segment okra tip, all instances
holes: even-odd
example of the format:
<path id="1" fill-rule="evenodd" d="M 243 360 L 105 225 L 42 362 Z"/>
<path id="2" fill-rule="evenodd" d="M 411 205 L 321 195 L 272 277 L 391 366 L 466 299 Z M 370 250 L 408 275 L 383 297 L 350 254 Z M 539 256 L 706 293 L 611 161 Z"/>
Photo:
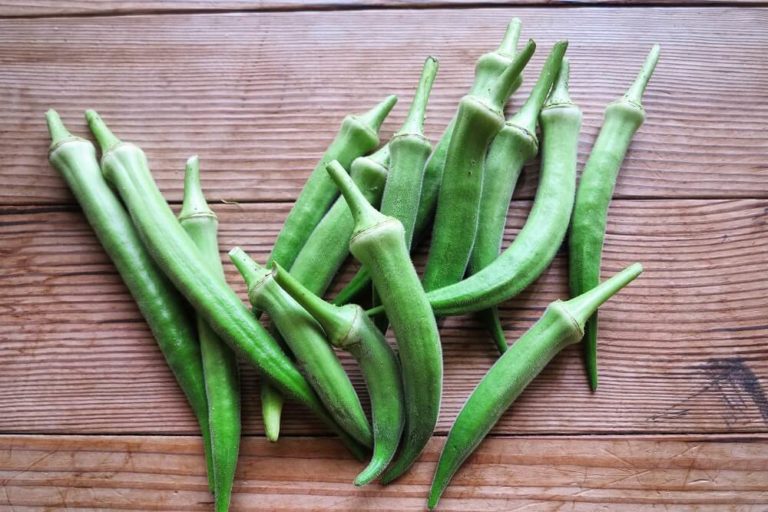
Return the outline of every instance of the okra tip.
<path id="1" fill-rule="evenodd" d="M 544 106 L 552 106 L 560 104 L 568 104 L 572 103 L 569 93 L 569 87 L 570 67 L 568 57 L 563 57 L 557 76 Z"/>
<path id="2" fill-rule="evenodd" d="M 628 100 L 640 105 L 641 105 L 642 97 L 649 81 L 654 71 L 660 56 L 660 44 L 654 44 L 647 57 L 635 81 L 630 87 L 625 95 Z"/>
<path id="3" fill-rule="evenodd" d="M 180 220 L 196 215 L 213 215 L 212 211 L 208 205 L 203 192 L 200 179 L 199 160 L 198 155 L 193 155 L 186 160 L 184 183 L 184 190 L 182 207 L 179 216 Z"/>
<path id="4" fill-rule="evenodd" d="M 639 263 L 634 263 L 592 289 L 576 297 L 565 302 L 564 305 L 574 319 L 583 327 L 586 322 L 597 310 L 600 306 L 642 273 L 644 267 Z"/>
<path id="5" fill-rule="evenodd" d="M 104 153 L 121 142 L 112 132 L 100 116 L 95 110 L 90 109 L 85 111 L 85 117 L 87 121 L 89 128 L 93 134 L 103 154 Z"/>
<path id="6" fill-rule="evenodd" d="M 516 52 L 519 39 L 521 33 L 522 23 L 519 18 L 515 17 L 508 24 L 503 38 L 497 50 L 498 54 L 506 56 L 513 56 Z"/>
<path id="7" fill-rule="evenodd" d="M 373 131 L 378 132 L 381 126 L 388 115 L 399 99 L 396 95 L 390 95 L 381 102 L 368 111 L 357 116 L 362 123 L 370 127 Z"/>
<path id="8" fill-rule="evenodd" d="M 502 109 L 505 102 L 514 83 L 520 75 L 534 53 L 536 48 L 536 43 L 530 38 L 521 51 L 517 54 L 512 62 L 496 80 L 492 84 L 489 96 L 497 109 Z"/>
<path id="9" fill-rule="evenodd" d="M 55 145 L 65 140 L 73 138 L 73 136 L 66 128 L 57 112 L 53 109 L 49 109 L 45 115 L 49 133 L 52 140 L 51 145 Z"/>
<path id="10" fill-rule="evenodd" d="M 555 43 L 546 60 L 543 66 L 538 79 L 525 103 L 510 121 L 514 124 L 522 127 L 534 134 L 539 113 L 549 93 L 561 67 L 565 52 L 568 46 L 568 40 L 562 40 Z"/>
<path id="11" fill-rule="evenodd" d="M 336 159 L 326 165 L 326 169 L 340 191 L 348 206 L 355 222 L 355 230 L 358 231 L 372 226 L 377 224 L 383 220 L 384 216 L 373 207 L 367 200 L 344 168 Z"/>
<path id="12" fill-rule="evenodd" d="M 399 133 L 410 133 L 423 134 L 423 127 L 428 101 L 434 81 L 438 71 L 439 65 L 438 59 L 432 56 L 428 56 L 424 63 L 420 79 L 406 119 Z"/>

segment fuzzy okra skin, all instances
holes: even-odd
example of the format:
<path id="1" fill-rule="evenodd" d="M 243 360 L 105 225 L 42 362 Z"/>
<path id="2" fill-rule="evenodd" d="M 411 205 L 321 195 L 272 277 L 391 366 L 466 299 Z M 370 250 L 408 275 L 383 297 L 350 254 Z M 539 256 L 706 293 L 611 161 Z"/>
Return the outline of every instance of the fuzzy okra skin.
<path id="1" fill-rule="evenodd" d="M 423 172 L 420 197 L 412 239 L 419 240 L 423 237 L 432 221 L 435 211 L 447 153 L 455 125 L 456 117 L 454 116 L 442 135 L 428 159 Z M 495 51 L 484 54 L 477 61 L 474 74 L 474 82 L 468 94 L 479 96 L 486 94 L 492 84 L 512 62 L 515 55 L 521 30 L 521 21 L 515 17 L 508 25 L 501 44 Z M 361 269 L 346 286 L 342 289 L 334 300 L 335 304 L 340 305 L 348 303 L 370 284 L 370 278 L 365 269 Z M 521 74 L 512 85 L 507 93 L 507 99 L 523 83 Z"/>
<path id="2" fill-rule="evenodd" d="M 656 44 L 650 52 L 636 80 L 623 97 L 607 106 L 602 127 L 581 175 L 577 191 L 569 235 L 569 281 L 571 297 L 579 295 L 599 284 L 602 249 L 605 235 L 608 209 L 619 171 L 633 136 L 645 119 L 645 112 L 641 103 L 643 93 L 652 75 L 659 57 L 660 48 Z M 597 346 L 598 312 L 588 320 L 585 328 L 584 359 L 590 387 L 594 391 L 598 387 Z"/>
<path id="3" fill-rule="evenodd" d="M 565 302 L 555 301 L 548 306 L 543 315 L 530 329 L 501 356 L 481 380 L 467 400 L 450 430 L 438 462 L 428 500 L 429 509 L 435 508 L 441 496 L 455 473 L 467 458 L 478 446 L 507 409 L 549 362 L 566 346 L 579 342 L 583 335 L 584 324 L 592 313 L 603 303 L 642 273 L 642 265 L 635 263 L 586 293 Z"/>
<path id="4" fill-rule="evenodd" d="M 312 292 L 319 295 L 324 294 L 330 283 L 349 254 L 349 242 L 354 226 L 354 221 L 344 198 L 340 196 L 312 233 L 290 269 L 291 274 Z M 351 167 L 350 175 L 369 202 L 374 205 L 379 205 L 388 177 L 388 168 L 390 160 L 390 146 L 386 145 L 372 155 L 360 157 L 354 160 Z"/>
<path id="5" fill-rule="evenodd" d="M 277 264 L 273 275 L 278 284 L 311 314 L 324 330 L 330 343 L 349 352 L 357 361 L 362 371 L 371 401 L 374 444 L 371 462 L 356 478 L 354 483 L 359 486 L 368 484 L 381 474 L 394 457 L 402 434 L 405 415 L 402 385 L 397 357 L 382 334 L 359 306 L 351 304 L 338 307 L 323 301 Z"/>
<path id="6" fill-rule="evenodd" d="M 396 218 L 403 224 L 407 245 L 410 249 L 422 187 L 424 167 L 432 149 L 430 142 L 424 135 L 423 126 L 430 92 L 439 67 L 438 61 L 433 57 L 428 57 L 424 64 L 420 80 L 407 116 L 403 125 L 390 141 L 391 153 L 390 169 L 381 201 L 380 213 Z"/>
<path id="7" fill-rule="evenodd" d="M 215 508 L 217 512 L 224 512 L 229 509 L 238 456 L 241 428 L 239 379 L 237 360 L 233 351 L 221 340 L 200 315 L 196 315 L 208 407 L 214 478 Z M 178 218 L 181 225 L 198 248 L 201 257 L 210 270 L 224 280 L 224 273 L 220 258 L 217 237 L 218 219 L 208 205 L 201 189 L 198 156 L 192 156 L 186 163 L 183 204 Z"/>
<path id="8" fill-rule="evenodd" d="M 337 423 L 358 441 L 366 446 L 372 446 L 372 432 L 356 392 L 333 350 L 329 345 L 320 326 L 306 310 L 277 284 L 272 273 L 252 260 L 241 248 L 235 247 L 229 253 L 229 257 L 243 277 L 248 288 L 248 296 L 252 305 L 269 314 L 272 321 L 304 370 L 309 381 Z"/>
<path id="9" fill-rule="evenodd" d="M 209 417 L 200 348 L 192 319 L 188 314 L 185 301 L 157 266 L 141 241 L 139 235 L 123 205 L 103 178 L 93 143 L 68 132 L 55 110 L 49 110 L 45 115 L 52 140 L 49 156 L 50 162 L 63 177 L 82 209 L 89 223 L 135 301 L 152 332 L 158 346 L 196 416 L 202 433 L 210 490 L 214 492 L 214 469 L 212 463 Z"/>
<path id="10" fill-rule="evenodd" d="M 409 255 L 402 224 L 396 219 L 383 215 L 370 205 L 338 162 L 333 162 L 326 168 L 344 196 L 355 220 L 355 228 L 350 244 L 351 253 L 368 269 L 393 329 L 399 350 L 406 410 L 406 422 L 401 449 L 397 458 L 381 477 L 383 483 L 390 482 L 404 473 L 416 460 L 431 436 L 438 418 L 442 386 L 442 355 L 438 328 L 425 294 Z"/>
<path id="11" fill-rule="evenodd" d="M 208 268 L 194 243 L 180 225 L 152 178 L 144 153 L 138 146 L 120 141 L 94 111 L 87 111 L 86 118 L 90 128 L 102 150 L 101 173 L 115 188 L 126 207 L 143 243 L 157 265 L 194 308 L 225 342 L 269 379 L 286 395 L 304 404 L 339 435 L 344 443 L 357 458 L 364 457 L 364 450 L 337 425 L 304 377 L 254 316 L 222 279 Z"/>
<path id="12" fill-rule="evenodd" d="M 533 206 L 525 225 L 512 244 L 490 264 L 475 274 L 455 284 L 431 291 L 427 295 L 434 312 L 437 316 L 453 315 L 482 310 L 495 305 L 516 295 L 536 279 L 551 262 L 564 238 L 569 223 L 575 192 L 578 137 L 581 123 L 581 111 L 570 99 L 568 92 L 568 81 L 569 69 L 568 60 L 564 58 L 556 82 L 540 114 L 543 141 L 539 184 Z"/>
<path id="13" fill-rule="evenodd" d="M 567 47 L 567 41 L 560 41 L 555 44 L 546 61 L 529 97 L 517 113 L 508 120 L 492 142 L 486 157 L 479 211 L 478 227 L 469 265 L 470 273 L 474 274 L 494 261 L 500 253 L 508 209 L 516 183 L 524 165 L 534 157 L 538 151 L 538 139 L 536 135 L 536 126 L 540 111 L 560 68 L 561 62 Z M 508 349 L 497 306 L 481 312 L 481 317 L 492 336 L 500 353 Z"/>
<path id="14" fill-rule="evenodd" d="M 276 261 L 286 268 L 291 268 L 299 252 L 338 194 L 337 190 L 325 171 L 325 165 L 335 159 L 348 169 L 354 159 L 367 153 L 377 147 L 379 143 L 378 131 L 381 125 L 397 101 L 397 96 L 389 96 L 369 111 L 359 115 L 350 115 L 345 118 L 338 133 L 310 175 L 287 217 L 274 245 L 268 262 Z"/>
<path id="15" fill-rule="evenodd" d="M 488 98 L 472 95 L 465 96 L 460 102 L 455 125 L 447 154 L 434 222 L 432 241 L 423 280 L 425 289 L 429 291 L 459 282 L 464 277 L 474 244 L 478 223 L 486 153 L 489 145 L 504 124 L 503 104 L 510 85 L 521 72 L 535 51 L 535 43 L 529 41 L 513 62 L 490 87 Z"/>

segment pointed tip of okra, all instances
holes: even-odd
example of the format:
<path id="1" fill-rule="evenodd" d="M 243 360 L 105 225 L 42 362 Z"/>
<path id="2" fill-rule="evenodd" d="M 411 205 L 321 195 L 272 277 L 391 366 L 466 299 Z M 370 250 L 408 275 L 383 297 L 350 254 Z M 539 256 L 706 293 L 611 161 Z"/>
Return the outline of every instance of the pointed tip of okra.
<path id="1" fill-rule="evenodd" d="M 511 20 L 508 25 L 504 36 L 496 52 L 501 55 L 511 57 L 515 55 L 522 27 L 522 23 L 520 19 L 516 17 Z"/>
<path id="2" fill-rule="evenodd" d="M 427 105 L 433 84 L 439 68 L 439 62 L 437 58 L 430 56 L 425 60 L 417 88 L 406 119 L 399 133 L 409 133 L 423 135 L 423 126 L 425 118 Z"/>
<path id="3" fill-rule="evenodd" d="M 213 215 L 212 211 L 208 205 L 203 192 L 200 179 L 199 159 L 196 154 L 188 158 L 185 167 L 184 188 L 182 208 L 178 217 L 181 220 L 196 215 Z"/>
<path id="4" fill-rule="evenodd" d="M 45 115 L 48 129 L 51 139 L 51 146 L 56 145 L 66 140 L 74 138 L 74 137 L 66 128 L 58 113 L 53 109 L 49 109 Z"/>
<path id="5" fill-rule="evenodd" d="M 563 57 L 561 63 L 557 76 L 549 94 L 544 104 L 545 107 L 551 106 L 572 104 L 572 103 L 569 93 L 570 66 L 568 57 Z"/>
<path id="6" fill-rule="evenodd" d="M 390 95 L 381 102 L 365 113 L 356 116 L 361 122 L 371 128 L 374 132 L 378 132 L 381 126 L 388 115 L 399 99 L 396 95 Z"/>
<path id="7" fill-rule="evenodd" d="M 540 111 L 551 89 L 561 67 L 568 44 L 568 40 L 562 40 L 555 43 L 550 52 L 543 66 L 538 79 L 526 101 L 517 113 L 510 119 L 510 123 L 514 124 L 523 128 L 531 133 L 535 133 L 537 119 Z"/>
<path id="8" fill-rule="evenodd" d="M 87 121 L 89 128 L 93 134 L 103 154 L 113 147 L 117 145 L 121 142 L 113 133 L 95 110 L 90 109 L 85 111 L 85 117 Z"/>
<path id="9" fill-rule="evenodd" d="M 326 169 L 343 196 L 352 214 L 355 224 L 355 232 L 376 225 L 387 218 L 383 215 L 370 204 L 344 168 L 336 159 L 326 165 Z"/>
<path id="10" fill-rule="evenodd" d="M 579 324 L 583 328 L 587 321 L 597 310 L 600 306 L 642 273 L 644 267 L 639 263 L 634 263 L 592 289 L 582 294 L 563 303 L 563 305 L 571 315 Z"/>
<path id="11" fill-rule="evenodd" d="M 249 290 L 267 275 L 271 273 L 256 262 L 240 247 L 234 247 L 229 251 L 228 255 L 231 261 L 235 266 L 243 278 Z"/>
<path id="12" fill-rule="evenodd" d="M 530 38 L 526 44 L 520 52 L 516 54 L 514 59 L 510 64 L 492 84 L 489 96 L 495 108 L 501 110 L 508 96 L 508 93 L 511 89 L 512 85 L 520 75 L 534 53 L 536 48 L 536 43 Z"/>
<path id="13" fill-rule="evenodd" d="M 642 97 L 649 81 L 654 71 L 660 56 L 660 44 L 654 44 L 647 57 L 635 81 L 630 87 L 625 94 L 626 99 L 638 105 L 641 105 Z"/>

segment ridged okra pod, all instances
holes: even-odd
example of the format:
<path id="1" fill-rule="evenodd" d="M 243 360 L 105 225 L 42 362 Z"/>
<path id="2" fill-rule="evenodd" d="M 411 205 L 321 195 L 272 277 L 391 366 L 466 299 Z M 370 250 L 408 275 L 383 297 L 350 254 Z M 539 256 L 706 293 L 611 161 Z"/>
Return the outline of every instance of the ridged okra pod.
<path id="1" fill-rule="evenodd" d="M 397 357 L 382 334 L 359 306 L 350 304 L 340 307 L 329 304 L 310 291 L 277 264 L 275 264 L 275 278 L 282 288 L 307 310 L 323 328 L 331 344 L 350 353 L 357 361 L 362 371 L 371 401 L 374 447 L 370 463 L 356 478 L 354 482 L 358 486 L 368 484 L 381 474 L 395 455 L 403 429 L 405 415 L 402 385 Z"/>
<path id="2" fill-rule="evenodd" d="M 492 263 L 473 275 L 458 283 L 429 292 L 428 298 L 436 315 L 452 315 L 482 310 L 495 305 L 514 296 L 533 282 L 552 261 L 566 233 L 574 200 L 576 172 L 578 137 L 581 123 L 581 111 L 570 99 L 568 92 L 569 67 L 567 59 L 563 59 L 558 78 L 540 114 L 542 133 L 541 168 L 538 188 L 532 209 L 524 226 L 512 244 Z"/>
<path id="3" fill-rule="evenodd" d="M 234 353 L 216 334 L 198 313 L 196 320 L 203 368 L 208 409 L 214 478 L 215 509 L 219 512 L 228 511 L 231 497 L 238 457 L 241 428 L 238 364 Z M 205 264 L 223 280 L 225 279 L 217 242 L 218 219 L 208 205 L 201 188 L 198 156 L 192 156 L 186 163 L 183 204 L 178 221 L 196 245 Z"/>
<path id="4" fill-rule="evenodd" d="M 540 75 L 529 97 L 517 113 L 506 122 L 491 144 L 485 162 L 482 191 L 479 207 L 478 227 L 469 265 L 471 273 L 475 273 L 491 263 L 497 258 L 501 250 L 503 235 L 506 224 L 508 209 L 516 183 L 524 165 L 537 155 L 538 149 L 538 139 L 536 135 L 537 119 L 559 70 L 567 45 L 567 41 L 560 41 L 555 44 L 543 67 Z M 481 317 L 492 336 L 500 353 L 505 352 L 507 345 L 497 306 L 481 312 Z"/>
<path id="5" fill-rule="evenodd" d="M 483 174 L 488 146 L 504 124 L 503 106 L 507 90 L 521 72 L 535 51 L 535 44 L 531 40 L 492 85 L 487 98 L 469 94 L 460 101 L 454 129 L 446 158 L 435 217 L 428 260 L 424 274 L 424 288 L 429 291 L 462 281 L 465 274 L 476 235 L 483 182 Z"/>
<path id="6" fill-rule="evenodd" d="M 308 312 L 277 284 L 272 273 L 252 260 L 241 248 L 235 247 L 229 253 L 229 257 L 243 277 L 248 288 L 248 296 L 253 306 L 269 314 L 271 320 L 305 372 L 309 381 L 337 423 L 359 442 L 367 446 L 372 445 L 372 433 L 356 392 L 342 366 L 328 342 L 320 326 Z"/>
<path id="7" fill-rule="evenodd" d="M 69 134 L 56 111 L 50 110 L 45 114 L 52 141 L 48 159 L 65 181 L 83 210 L 87 220 L 138 306 L 152 333 L 168 365 L 185 395 L 199 423 L 203 439 L 210 490 L 214 491 L 214 472 L 212 464 L 209 419 L 201 355 L 193 320 L 188 313 L 184 299 L 176 290 L 155 263 L 140 239 L 139 235 L 123 205 L 103 178 L 92 142 Z"/>
<path id="8" fill-rule="evenodd" d="M 102 149 L 101 172 L 120 195 L 141 238 L 156 264 L 202 317 L 225 342 L 269 379 L 286 395 L 304 404 L 339 435 L 353 454 L 362 458 L 364 451 L 335 422 L 304 377 L 250 311 L 220 277 L 208 268 L 194 243 L 180 225 L 152 178 L 144 153 L 138 146 L 120 141 L 94 111 L 87 111 L 86 116 L 90 128 Z"/>
<path id="9" fill-rule="evenodd" d="M 381 125 L 397 101 L 397 96 L 389 96 L 368 112 L 358 115 L 349 115 L 343 120 L 340 130 L 312 172 L 287 217 L 274 245 L 269 261 L 276 261 L 286 268 L 290 268 L 306 241 L 339 194 L 324 169 L 328 162 L 338 160 L 345 168 L 349 168 L 354 159 L 371 151 L 379 145 L 378 131 Z"/>
<path id="10" fill-rule="evenodd" d="M 402 224 L 396 219 L 381 214 L 370 205 L 337 161 L 328 165 L 329 172 L 344 196 L 355 219 L 355 228 L 350 244 L 351 253 L 368 269 L 393 329 L 399 350 L 406 410 L 406 422 L 401 449 L 396 459 L 380 478 L 385 483 L 394 480 L 408 469 L 418 457 L 432 434 L 438 418 L 442 386 L 442 355 L 439 335 L 436 322 L 417 274 L 410 259 Z"/>
<path id="11" fill-rule="evenodd" d="M 453 476 L 466 459 L 477 447 L 514 401 L 550 361 L 564 348 L 579 341 L 583 335 L 584 324 L 592 313 L 603 303 L 642 273 L 642 265 L 635 263 L 592 290 L 565 302 L 557 301 L 550 304 L 536 324 L 530 329 L 501 356 L 481 380 L 467 400 L 450 430 L 438 462 L 428 500 L 428 508 L 433 509 Z"/>
<path id="12" fill-rule="evenodd" d="M 608 209 L 618 174 L 632 138 L 645 119 L 645 112 L 641 103 L 643 93 L 652 75 L 659 57 L 660 48 L 656 44 L 649 54 L 636 80 L 623 97 L 607 106 L 602 127 L 581 175 L 577 191 L 569 236 L 569 280 L 571 296 L 576 296 L 599 284 L 602 249 L 605 235 Z M 598 386 L 597 349 L 598 314 L 596 312 L 586 324 L 584 350 L 586 368 L 590 385 L 594 391 Z"/>
<path id="13" fill-rule="evenodd" d="M 314 293 L 320 295 L 324 294 L 330 283 L 349 254 L 349 242 L 354 226 L 354 221 L 344 198 L 340 196 L 312 233 L 293 264 L 289 269 L 292 275 Z M 388 176 L 388 168 L 390 160 L 390 146 L 386 145 L 372 155 L 359 157 L 353 161 L 350 171 L 350 176 L 371 204 L 376 205 L 380 203 Z"/>
<path id="14" fill-rule="evenodd" d="M 424 169 L 418 209 L 412 238 L 418 241 L 423 237 L 431 223 L 434 215 L 446 157 L 450 140 L 454 130 L 456 117 L 454 116 L 442 135 L 428 159 Z M 478 96 L 486 94 L 491 85 L 512 62 L 515 55 L 521 29 L 521 21 L 515 17 L 508 25 L 500 46 L 495 50 L 481 56 L 477 61 L 474 74 L 474 82 L 468 94 Z M 336 297 L 333 302 L 338 305 L 345 304 L 350 301 L 369 285 L 370 279 L 365 270 L 361 269 Z M 511 86 L 506 99 L 523 83 L 521 74 Z"/>

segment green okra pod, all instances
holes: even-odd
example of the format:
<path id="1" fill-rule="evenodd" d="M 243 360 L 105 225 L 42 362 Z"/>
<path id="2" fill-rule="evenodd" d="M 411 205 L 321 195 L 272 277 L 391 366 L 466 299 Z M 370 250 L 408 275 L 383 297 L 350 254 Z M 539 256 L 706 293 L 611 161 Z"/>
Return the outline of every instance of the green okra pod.
<path id="1" fill-rule="evenodd" d="M 214 479 L 215 510 L 220 512 L 228 511 L 231 497 L 238 457 L 241 427 L 239 378 L 236 356 L 201 317 L 197 314 L 197 329 L 200 346 L 208 408 Z M 224 281 L 224 273 L 220 258 L 217 239 L 218 218 L 207 204 L 200 183 L 198 156 L 192 156 L 186 163 L 183 204 L 178 221 L 196 245 L 206 265 Z"/>
<path id="2" fill-rule="evenodd" d="M 340 130 L 312 172 L 287 217 L 274 245 L 269 261 L 276 261 L 286 268 L 291 268 L 295 259 L 314 229 L 321 220 L 339 193 L 325 171 L 325 165 L 332 160 L 337 160 L 347 169 L 354 159 L 371 151 L 379 145 L 379 128 L 397 101 L 397 96 L 390 96 L 365 114 L 347 116 L 343 121 Z"/>
<path id="3" fill-rule="evenodd" d="M 315 294 L 322 295 L 325 291 L 349 254 L 349 242 L 354 226 L 354 221 L 344 198 L 340 196 L 312 233 L 293 264 L 290 268 L 290 274 Z M 372 155 L 357 158 L 352 163 L 350 175 L 369 202 L 374 205 L 379 205 L 388 177 L 388 169 L 390 157 L 390 146 L 386 145 Z"/>
<path id="4" fill-rule="evenodd" d="M 452 315 L 482 310 L 495 305 L 516 295 L 536 279 L 552 261 L 566 233 L 574 200 L 576 172 L 578 137 L 581 123 L 581 111 L 571 100 L 568 94 L 569 65 L 567 59 L 563 59 L 558 78 L 540 114 L 543 141 L 539 184 L 533 206 L 525 225 L 511 245 L 492 263 L 473 275 L 457 283 L 429 292 L 427 296 L 436 315 Z"/>
<path id="5" fill-rule="evenodd" d="M 428 261 L 424 273 L 424 288 L 429 291 L 462 281 L 465 274 L 477 231 L 485 160 L 488 146 L 504 124 L 503 104 L 510 86 L 519 75 L 535 51 L 535 42 L 529 41 L 523 50 L 518 54 L 510 65 L 491 86 L 487 97 L 468 94 L 460 101 L 455 125 L 446 158 L 438 200 Z"/>
<path id="6" fill-rule="evenodd" d="M 79 203 L 89 223 L 135 301 L 152 332 L 158 346 L 197 418 L 203 438 L 210 490 L 214 492 L 214 469 L 212 463 L 209 417 L 200 348 L 195 333 L 194 323 L 187 313 L 184 299 L 174 288 L 152 259 L 123 205 L 103 178 L 93 143 L 68 132 L 57 113 L 51 109 L 45 114 L 52 141 L 48 159 L 61 175 Z"/>
<path id="7" fill-rule="evenodd" d="M 156 264 L 202 317 L 225 342 L 269 379 L 286 395 L 303 403 L 340 436 L 352 453 L 359 457 L 364 457 L 364 450 L 340 428 L 328 413 L 310 385 L 254 316 L 219 276 L 208 268 L 194 243 L 180 225 L 152 178 L 144 153 L 138 146 L 120 141 L 109 129 L 95 111 L 87 111 L 86 116 L 90 128 L 102 149 L 101 169 L 104 176 L 115 188 L 122 199 L 141 238 Z"/>
<path id="8" fill-rule="evenodd" d="M 372 443 L 372 433 L 356 392 L 333 350 L 329 345 L 320 326 L 309 313 L 277 284 L 272 273 L 252 260 L 241 248 L 235 247 L 229 253 L 229 257 L 243 277 L 248 288 L 248 296 L 253 306 L 269 314 L 271 320 L 282 336 L 306 374 L 309 381 L 337 423 L 360 443 L 370 447 Z"/>
<path id="9" fill-rule="evenodd" d="M 379 476 L 394 457 L 402 433 L 405 415 L 402 385 L 397 357 L 382 334 L 359 306 L 350 304 L 340 307 L 329 304 L 310 291 L 277 264 L 275 264 L 275 280 L 317 320 L 333 345 L 349 352 L 357 361 L 362 371 L 371 401 L 374 443 L 371 462 L 355 479 L 355 485 L 365 485 Z"/>
<path id="10" fill-rule="evenodd" d="M 620 168 L 634 134 L 644 121 L 645 113 L 641 103 L 643 93 L 652 75 L 659 57 L 660 47 L 656 44 L 649 54 L 636 80 L 623 97 L 607 106 L 605 113 L 603 125 L 580 177 L 569 233 L 569 283 L 572 297 L 579 295 L 599 284 L 602 249 L 605 235 L 608 208 Z M 586 324 L 584 350 L 586 368 L 590 385 L 593 391 L 598 387 L 597 354 L 597 340 L 598 316 L 597 311 Z"/>
<path id="11" fill-rule="evenodd" d="M 535 157 L 538 151 L 538 139 L 536 135 L 537 119 L 554 81 L 559 71 L 562 59 L 567 48 L 567 41 L 561 41 L 556 43 L 545 62 L 538 80 L 534 86 L 530 95 L 518 112 L 508 120 L 494 139 L 486 156 L 482 190 L 479 206 L 478 228 L 469 264 L 470 272 L 474 274 L 494 261 L 500 253 L 507 216 L 507 212 L 517 180 L 525 163 Z M 480 313 L 501 354 L 507 347 L 504 331 L 501 325 L 497 306 L 493 307 Z"/>
<path id="12" fill-rule="evenodd" d="M 500 357 L 482 379 L 467 400 L 450 430 L 438 462 L 428 500 L 428 508 L 433 509 L 453 476 L 466 459 L 478 446 L 507 409 L 549 362 L 565 347 L 578 342 L 582 337 L 585 322 L 598 307 L 643 272 L 640 263 L 635 263 L 603 283 L 582 295 L 564 302 L 558 301 L 551 303 L 536 324 L 532 327 Z"/>
<path id="13" fill-rule="evenodd" d="M 436 321 L 432 314 L 422 286 L 411 261 L 402 224 L 396 219 L 383 215 L 369 204 L 339 162 L 332 162 L 327 169 L 344 196 L 355 220 L 355 228 L 350 244 L 350 252 L 368 269 L 393 329 L 398 346 L 402 373 L 406 415 L 406 422 L 400 454 L 381 477 L 383 483 L 394 480 L 408 469 L 418 457 L 431 436 L 438 418 L 442 386 L 442 353 Z"/>
<path id="14" fill-rule="evenodd" d="M 421 241 L 432 221 L 435 211 L 448 148 L 455 127 L 456 117 L 454 116 L 442 135 L 428 159 L 423 172 L 419 204 L 412 239 Z M 515 55 L 521 30 L 521 21 L 515 17 L 508 25 L 500 46 L 495 50 L 481 56 L 475 65 L 474 82 L 468 94 L 479 96 L 487 95 L 491 84 L 509 67 Z M 350 301 L 369 285 L 370 279 L 365 269 L 361 269 L 336 297 L 333 302 L 338 305 L 345 304 Z M 511 86 L 506 99 L 523 83 L 521 74 Z"/>

